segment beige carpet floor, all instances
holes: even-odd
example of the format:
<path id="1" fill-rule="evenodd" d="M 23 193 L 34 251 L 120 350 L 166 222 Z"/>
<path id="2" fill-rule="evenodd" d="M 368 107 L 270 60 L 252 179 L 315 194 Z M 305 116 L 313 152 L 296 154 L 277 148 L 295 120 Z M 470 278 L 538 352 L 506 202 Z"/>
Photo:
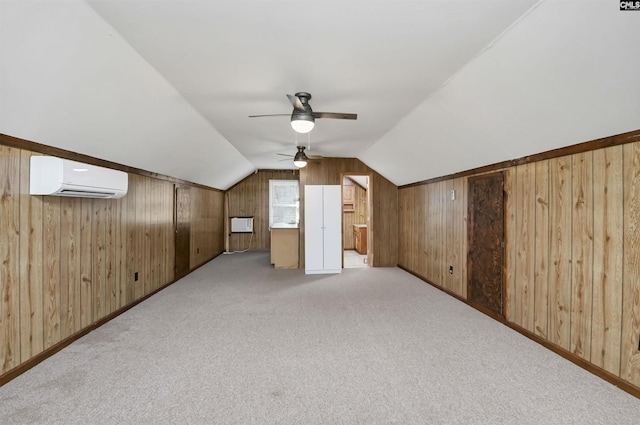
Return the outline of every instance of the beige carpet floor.
<path id="1" fill-rule="evenodd" d="M 303 270 L 274 270 L 267 252 L 251 251 L 220 257 L 79 340 L 52 357 L 0 388 L 0 424 L 581 424 L 637 424 L 640 417 L 640 401 L 493 320 L 397 268 L 346 269 L 339 275 L 305 275 Z"/>

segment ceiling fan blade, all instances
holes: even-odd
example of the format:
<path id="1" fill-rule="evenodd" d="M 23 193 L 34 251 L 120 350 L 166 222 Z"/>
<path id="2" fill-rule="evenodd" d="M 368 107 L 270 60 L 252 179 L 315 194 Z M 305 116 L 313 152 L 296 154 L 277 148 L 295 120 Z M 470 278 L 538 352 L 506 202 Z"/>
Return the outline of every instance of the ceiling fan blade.
<path id="1" fill-rule="evenodd" d="M 248 116 L 251 118 L 260 117 L 264 117 L 281 116 L 289 116 L 292 114 L 288 114 L 289 113 L 285 114 L 270 114 L 256 115 L 252 115 Z"/>
<path id="2" fill-rule="evenodd" d="M 290 157 L 294 157 L 294 155 L 285 154 L 281 153 L 276 153 L 276 155 L 278 155 Z"/>
<path id="3" fill-rule="evenodd" d="M 301 101 L 297 96 L 287 94 L 288 98 L 295 110 L 302 112 L 306 111 L 305 110 L 304 106 Z"/>
<path id="4" fill-rule="evenodd" d="M 315 118 L 323 118 L 344 119 L 357 120 L 357 114 L 347 113 L 342 113 L 320 112 L 313 112 L 314 119 Z"/>

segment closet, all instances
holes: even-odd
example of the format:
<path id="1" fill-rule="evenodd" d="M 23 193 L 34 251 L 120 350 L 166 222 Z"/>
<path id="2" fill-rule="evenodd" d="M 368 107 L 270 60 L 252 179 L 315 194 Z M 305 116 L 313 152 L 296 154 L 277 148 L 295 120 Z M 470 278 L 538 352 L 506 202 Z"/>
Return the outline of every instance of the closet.
<path id="1" fill-rule="evenodd" d="M 305 185 L 305 204 L 304 212 L 305 222 L 305 274 L 341 273 L 342 267 L 342 236 L 341 185 Z"/>

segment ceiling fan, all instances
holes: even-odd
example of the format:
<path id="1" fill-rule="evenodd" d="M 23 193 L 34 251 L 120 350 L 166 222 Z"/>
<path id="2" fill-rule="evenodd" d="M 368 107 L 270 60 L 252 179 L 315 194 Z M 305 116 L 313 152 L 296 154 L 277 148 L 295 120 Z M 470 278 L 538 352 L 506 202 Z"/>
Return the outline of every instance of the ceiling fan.
<path id="1" fill-rule="evenodd" d="M 305 148 L 304 146 L 295 146 L 298 150 L 295 155 L 291 155 L 279 153 L 277 155 L 293 157 L 294 166 L 295 164 L 299 168 L 305 167 L 310 159 L 319 159 L 323 157 L 317 156 L 308 157 L 304 152 Z"/>
<path id="2" fill-rule="evenodd" d="M 313 129 L 316 118 L 348 119 L 353 120 L 357 120 L 357 114 L 349 113 L 314 112 L 308 102 L 311 98 L 311 94 L 304 92 L 299 92 L 294 95 L 286 95 L 293 106 L 293 110 L 291 114 L 291 125 L 294 130 L 299 133 L 308 133 Z M 270 114 L 266 115 L 251 115 L 249 118 L 275 116 L 285 116 L 290 114 Z"/>

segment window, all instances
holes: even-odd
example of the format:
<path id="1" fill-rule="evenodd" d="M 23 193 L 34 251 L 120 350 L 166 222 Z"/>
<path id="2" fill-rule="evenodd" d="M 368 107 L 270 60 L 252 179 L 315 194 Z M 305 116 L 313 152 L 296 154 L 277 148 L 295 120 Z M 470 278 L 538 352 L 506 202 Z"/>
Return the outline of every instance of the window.
<path id="1" fill-rule="evenodd" d="M 299 182 L 296 180 L 269 180 L 269 227 L 279 224 L 299 225 Z"/>

